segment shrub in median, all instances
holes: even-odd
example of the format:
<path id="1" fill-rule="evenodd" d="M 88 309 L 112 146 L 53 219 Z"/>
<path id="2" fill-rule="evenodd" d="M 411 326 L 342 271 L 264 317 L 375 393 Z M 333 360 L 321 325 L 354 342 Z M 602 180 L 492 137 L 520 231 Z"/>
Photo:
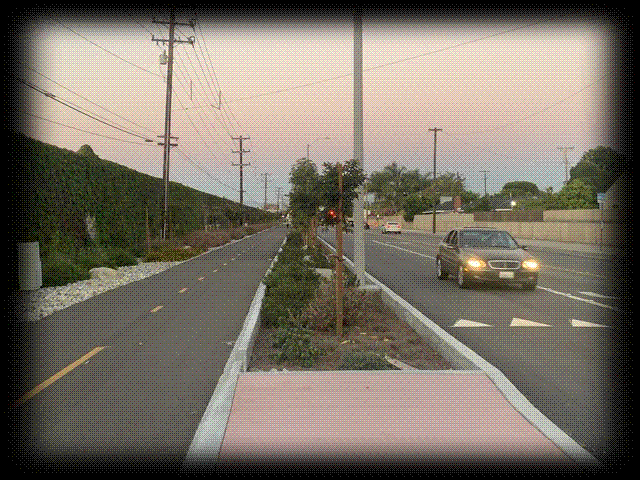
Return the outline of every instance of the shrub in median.
<path id="1" fill-rule="evenodd" d="M 397 368 L 386 361 L 383 354 L 370 351 L 363 352 L 359 351 L 351 351 L 345 353 L 342 358 L 340 366 L 337 368 L 340 370 L 397 370 Z"/>
<path id="2" fill-rule="evenodd" d="M 302 327 L 296 326 L 288 326 L 279 328 L 277 339 L 272 346 L 282 349 L 279 353 L 273 356 L 275 360 L 279 362 L 289 361 L 299 364 L 304 367 L 311 367 L 314 361 L 321 352 L 311 344 L 311 331 Z"/>
<path id="3" fill-rule="evenodd" d="M 290 319 L 299 315 L 313 297 L 320 284 L 320 277 L 303 259 L 304 253 L 301 247 L 301 237 L 300 232 L 293 231 L 288 237 L 281 251 L 278 255 L 278 260 L 271 271 L 264 280 L 266 290 L 261 310 L 261 317 L 264 325 L 286 325 L 291 323 Z"/>

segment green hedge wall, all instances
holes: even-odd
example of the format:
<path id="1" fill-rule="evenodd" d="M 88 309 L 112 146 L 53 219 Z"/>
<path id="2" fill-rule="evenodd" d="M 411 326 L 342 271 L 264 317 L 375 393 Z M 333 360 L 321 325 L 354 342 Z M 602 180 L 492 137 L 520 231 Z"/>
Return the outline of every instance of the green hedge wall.
<path id="1" fill-rule="evenodd" d="M 90 242 L 86 228 L 85 218 L 88 214 L 96 219 L 97 243 L 126 248 L 143 246 L 146 237 L 146 211 L 148 210 L 151 238 L 159 237 L 162 228 L 163 190 L 162 179 L 141 173 L 116 163 L 99 158 L 88 146 L 83 146 L 78 153 L 40 142 L 15 132 L 10 132 L 9 151 L 9 231 L 14 242 L 39 241 L 43 250 L 53 243 L 61 247 L 67 244 L 83 246 Z M 237 226 L 240 222 L 239 204 L 223 198 L 205 193 L 175 182 L 170 182 L 170 235 L 181 235 L 202 229 L 204 223 L 218 223 L 224 226 Z M 271 218 L 261 210 L 244 206 L 248 223 L 261 223 Z"/>

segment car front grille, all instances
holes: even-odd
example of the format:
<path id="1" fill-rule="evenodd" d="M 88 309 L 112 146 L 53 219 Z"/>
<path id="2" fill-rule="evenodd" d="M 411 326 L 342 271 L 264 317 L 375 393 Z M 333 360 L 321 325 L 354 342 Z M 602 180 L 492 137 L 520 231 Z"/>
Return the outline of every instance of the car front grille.
<path id="1" fill-rule="evenodd" d="M 491 260 L 487 262 L 489 266 L 494 269 L 511 270 L 515 270 L 519 268 L 521 262 L 510 260 Z"/>

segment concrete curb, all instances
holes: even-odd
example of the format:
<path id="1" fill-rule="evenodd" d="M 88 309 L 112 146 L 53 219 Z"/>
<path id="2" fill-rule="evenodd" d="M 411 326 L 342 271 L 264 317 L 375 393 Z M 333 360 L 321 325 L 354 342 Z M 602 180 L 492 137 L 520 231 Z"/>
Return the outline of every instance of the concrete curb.
<path id="1" fill-rule="evenodd" d="M 577 463 L 592 466 L 597 466 L 601 463 L 533 406 L 524 396 L 506 377 L 502 372 L 460 342 L 374 277 L 365 272 L 367 280 L 379 287 L 384 301 L 419 334 L 428 341 L 434 348 L 457 368 L 463 370 L 482 370 L 490 379 L 513 407 L 526 419 Z M 355 266 L 346 256 L 343 261 L 351 270 L 355 271 Z M 319 239 L 331 250 L 336 251 L 333 247 L 321 238 Z"/>
<path id="2" fill-rule="evenodd" d="M 241 331 L 217 384 L 185 457 L 183 461 L 183 471 L 196 470 L 202 464 L 209 464 L 217 461 L 229 418 L 239 374 L 246 371 L 257 331 L 260 311 L 266 288 L 265 284 L 261 282 L 251 303 Z M 276 254 L 264 276 L 268 275 L 277 261 L 278 256 Z M 281 253 L 286 237 L 278 252 Z"/>
<path id="3" fill-rule="evenodd" d="M 367 273 L 366 278 L 381 292 L 383 300 L 396 311 L 399 317 L 406 321 L 441 354 L 455 366 L 459 371 L 485 373 L 514 408 L 525 418 L 578 464 L 590 466 L 600 466 L 599 461 L 573 440 L 531 404 L 500 371 L 445 331 L 386 286 Z M 224 437 L 239 376 L 241 372 L 246 372 L 257 330 L 260 310 L 266 287 L 261 283 L 251 304 L 242 329 L 195 434 L 183 463 L 183 471 L 195 470 L 203 464 L 211 464 L 217 462 Z M 354 263 L 345 257 L 345 264 L 354 271 Z M 270 272 L 278 258 L 276 255 L 265 275 Z M 408 369 L 401 372 L 408 373 L 422 371 Z M 335 251 L 333 247 L 320 238 L 328 248 Z M 443 372 L 451 373 L 452 369 Z"/>

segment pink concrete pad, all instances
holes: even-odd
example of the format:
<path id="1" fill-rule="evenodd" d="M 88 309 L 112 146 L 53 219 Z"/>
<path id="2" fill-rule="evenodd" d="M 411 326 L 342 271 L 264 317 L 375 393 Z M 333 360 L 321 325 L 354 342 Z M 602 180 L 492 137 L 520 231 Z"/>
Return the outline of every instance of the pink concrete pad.
<path id="1" fill-rule="evenodd" d="M 516 411 L 484 373 L 468 372 L 408 373 L 376 371 L 315 371 L 280 373 L 249 372 L 240 375 L 219 457 L 220 461 L 240 461 L 268 459 L 297 460 L 378 458 L 383 459 L 446 460 L 513 460 L 549 462 L 572 462 L 559 448 Z"/>

